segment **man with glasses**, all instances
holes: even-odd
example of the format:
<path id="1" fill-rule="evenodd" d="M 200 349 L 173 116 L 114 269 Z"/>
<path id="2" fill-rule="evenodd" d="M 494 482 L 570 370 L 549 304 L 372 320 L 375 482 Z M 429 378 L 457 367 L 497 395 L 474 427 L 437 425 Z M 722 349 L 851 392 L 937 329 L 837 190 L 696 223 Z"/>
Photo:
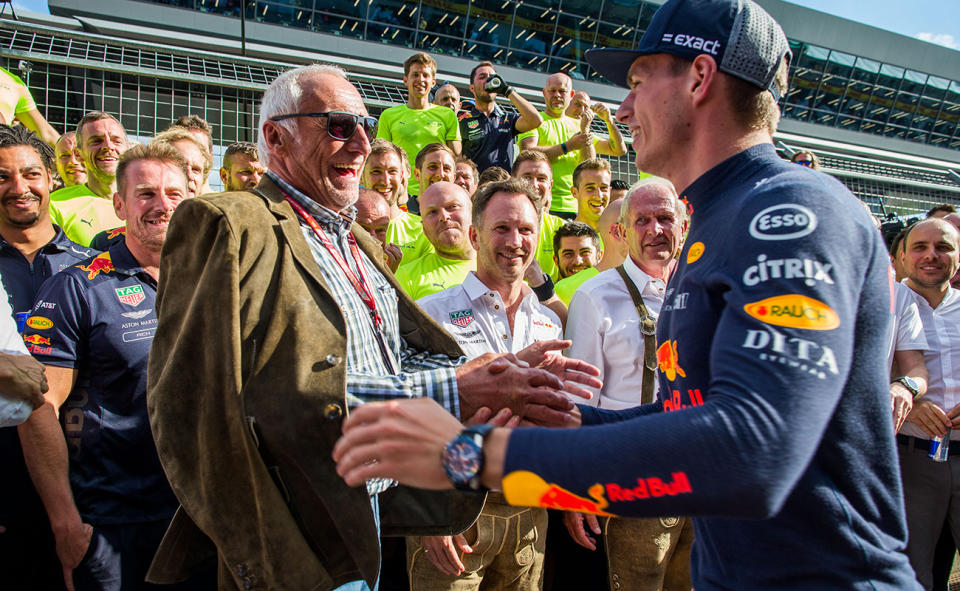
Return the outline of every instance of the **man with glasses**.
<path id="1" fill-rule="evenodd" d="M 379 504 L 383 501 L 384 533 L 454 534 L 470 525 L 480 506 L 470 497 L 412 491 L 378 479 L 352 489 L 336 477 L 330 451 L 348 411 L 370 401 L 429 396 L 457 416 L 485 419 L 503 407 L 532 420 L 554 424 L 575 424 L 560 388 L 571 390 L 549 371 L 515 365 L 509 357 L 492 355 L 467 362 L 456 342 L 404 295 L 386 265 L 381 248 L 354 220 L 361 174 L 375 126 L 358 92 L 338 67 L 311 65 L 284 72 L 267 88 L 260 111 L 259 154 L 268 169 L 255 191 L 208 195 L 186 202 L 172 219 L 159 274 L 163 277 L 157 299 L 158 325 L 150 360 L 148 403 L 157 450 L 182 508 L 154 562 L 150 579 L 157 583 L 177 581 L 212 541 L 220 560 L 220 589 L 374 589 L 379 571 Z M 572 376 L 588 384 L 596 381 L 576 371 Z M 570 365 L 557 370 L 570 380 Z"/>

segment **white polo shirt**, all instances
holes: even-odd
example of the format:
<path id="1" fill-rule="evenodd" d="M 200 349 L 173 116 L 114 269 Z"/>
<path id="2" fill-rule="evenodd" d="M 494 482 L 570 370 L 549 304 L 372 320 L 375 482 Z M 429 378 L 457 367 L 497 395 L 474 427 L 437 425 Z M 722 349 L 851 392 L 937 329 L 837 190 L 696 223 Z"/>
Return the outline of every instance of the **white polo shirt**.
<path id="1" fill-rule="evenodd" d="M 16 355 L 29 355 L 23 340 L 18 332 L 12 309 L 9 303 L 8 296 L 4 288 L 0 284 L 0 351 L 7 354 Z M 20 424 L 26 420 L 33 411 L 32 406 L 23 400 L 8 398 L 0 392 L 0 427 L 6 427 Z"/>
<path id="2" fill-rule="evenodd" d="M 895 351 L 907 351 L 912 350 L 925 351 L 929 348 L 920 317 L 917 302 L 918 295 L 904 283 L 894 283 L 894 317 L 889 337 L 888 358 L 888 368 L 892 367 Z"/>
<path id="3" fill-rule="evenodd" d="M 626 286 L 616 269 L 609 269 L 590 279 L 580 286 L 571 299 L 564 337 L 574 343 L 565 353 L 568 357 L 584 360 L 599 368 L 604 386 L 599 390 L 591 388 L 595 395 L 590 401 L 577 400 L 577 402 L 615 411 L 640 405 L 644 354 L 644 339 L 641 332 L 640 319 Z M 647 275 L 628 256 L 623 267 L 639 290 L 649 314 L 655 318 L 659 315 L 665 296 L 665 282 Z M 682 306 L 685 302 L 675 302 Z M 655 401 L 657 388 L 655 381 Z"/>
<path id="4" fill-rule="evenodd" d="M 536 296 L 528 286 L 522 286 L 525 293 L 516 313 L 513 332 L 510 331 L 504 303 L 498 291 L 487 288 L 479 279 L 474 272 L 470 272 L 461 284 L 423 298 L 417 302 L 430 316 L 444 327 L 456 340 L 468 358 L 472 359 L 486 353 L 515 353 L 536 342 L 561 338 L 562 326 L 556 314 L 540 304 Z"/>
<path id="5" fill-rule="evenodd" d="M 930 307 L 926 299 L 918 294 L 914 294 L 928 347 L 924 352 L 924 359 L 929 375 L 929 384 L 924 398 L 934 403 L 947 413 L 960 402 L 960 291 L 950 288 L 936 309 Z M 928 440 L 930 436 L 911 422 L 906 422 L 900 433 Z M 960 430 L 952 430 L 950 440 L 960 440 Z"/>

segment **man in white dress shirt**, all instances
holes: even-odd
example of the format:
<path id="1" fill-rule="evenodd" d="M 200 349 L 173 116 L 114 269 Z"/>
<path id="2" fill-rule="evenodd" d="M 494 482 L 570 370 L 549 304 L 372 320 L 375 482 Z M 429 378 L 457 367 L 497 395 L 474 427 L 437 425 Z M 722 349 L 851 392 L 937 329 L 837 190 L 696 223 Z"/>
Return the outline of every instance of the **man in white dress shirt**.
<path id="1" fill-rule="evenodd" d="M 488 353 L 513 353 L 525 361 L 536 363 L 530 356 L 542 356 L 546 350 L 559 348 L 562 331 L 560 320 L 554 312 L 540 304 L 536 294 L 523 281 L 524 273 L 536 255 L 540 225 L 539 198 L 526 181 L 512 179 L 483 185 L 473 197 L 473 217 L 468 236 L 476 252 L 477 271 L 470 272 L 461 284 L 419 300 L 418 304 L 454 337 L 469 359 Z M 487 587 L 504 590 L 535 591 L 540 589 L 547 518 L 546 509 L 513 507 L 504 503 L 501 493 L 489 493 L 483 512 L 471 528 L 455 537 L 408 538 L 408 566 L 412 591 L 435 591 L 443 589 L 478 589 L 485 579 Z"/>
<path id="2" fill-rule="evenodd" d="M 633 407 L 657 399 L 655 380 L 651 400 L 642 400 L 645 362 L 645 337 L 639 311 L 620 271 L 613 267 L 584 283 L 572 296 L 565 335 L 573 343 L 566 354 L 587 361 L 600 368 L 603 385 L 587 403 L 614 410 Z M 665 288 L 675 258 L 680 249 L 687 223 L 685 208 L 671 182 L 657 177 L 647 177 L 632 187 L 623 201 L 619 223 L 629 253 L 621 267 L 641 297 L 648 314 L 654 322 L 664 305 L 680 310 L 685 304 L 685 294 L 670 294 Z M 604 528 L 611 589 L 690 589 L 689 556 L 693 536 L 692 523 L 682 516 L 643 519 L 610 519 Z M 601 530 L 596 517 L 569 512 L 564 516 L 567 528 L 576 543 L 594 550 L 597 540 L 587 530 L 599 537 Z M 654 380 L 654 373 L 648 370 L 647 379 Z"/>
<path id="3" fill-rule="evenodd" d="M 928 346 L 923 354 L 929 377 L 926 393 L 915 400 L 911 411 L 897 438 L 909 534 L 907 552 L 918 579 L 925 589 L 931 590 L 934 550 L 944 522 L 949 521 L 955 542 L 960 540 L 960 479 L 953 477 L 953 470 L 960 470 L 960 444 L 953 449 L 952 440 L 960 440 L 960 337 L 960 292 L 950 286 L 950 280 L 958 269 L 958 232 L 949 222 L 931 218 L 916 224 L 908 231 L 900 257 L 907 274 L 906 285 L 917 294 L 916 301 Z M 950 433 L 951 453 L 946 462 L 936 462 L 928 457 L 929 439 Z"/>

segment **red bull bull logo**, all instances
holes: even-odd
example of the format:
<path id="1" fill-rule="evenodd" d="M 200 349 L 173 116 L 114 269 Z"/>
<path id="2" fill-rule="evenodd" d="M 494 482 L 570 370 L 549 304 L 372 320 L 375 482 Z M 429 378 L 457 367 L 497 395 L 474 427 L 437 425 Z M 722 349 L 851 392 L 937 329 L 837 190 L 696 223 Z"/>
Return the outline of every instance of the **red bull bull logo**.
<path id="1" fill-rule="evenodd" d="M 113 239 L 126 233 L 126 229 L 124 225 L 123 227 L 116 228 L 108 231 L 107 239 Z"/>
<path id="2" fill-rule="evenodd" d="M 80 269 L 86 271 L 88 274 L 88 280 L 93 280 L 100 272 L 107 273 L 112 272 L 114 268 L 109 252 L 104 252 L 93 259 L 88 266 L 78 265 Z"/>
<path id="3" fill-rule="evenodd" d="M 669 381 L 674 381 L 678 375 L 681 377 L 686 377 L 685 373 L 678 363 L 677 342 L 668 340 L 659 346 L 656 356 L 659 369 Z"/>
<path id="4" fill-rule="evenodd" d="M 503 478 L 503 492 L 508 502 L 514 505 L 540 507 L 552 509 L 568 510 L 605 516 L 614 516 L 604 510 L 610 505 L 604 497 L 604 486 L 598 483 L 588 489 L 588 494 L 591 498 L 579 496 L 555 484 L 548 483 L 539 476 L 529 471 L 514 471 Z"/>
<path id="5" fill-rule="evenodd" d="M 51 345 L 51 339 L 37 335 L 29 335 L 25 336 L 23 340 L 27 343 L 37 345 Z"/>

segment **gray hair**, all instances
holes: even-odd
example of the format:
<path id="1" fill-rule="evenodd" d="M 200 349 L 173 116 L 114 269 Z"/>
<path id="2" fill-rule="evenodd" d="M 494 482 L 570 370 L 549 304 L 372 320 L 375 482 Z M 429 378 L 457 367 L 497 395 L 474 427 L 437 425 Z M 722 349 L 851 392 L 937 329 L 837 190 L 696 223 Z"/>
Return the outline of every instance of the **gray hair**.
<path id="1" fill-rule="evenodd" d="M 679 197 L 673 184 L 668 180 L 661 177 L 653 176 L 648 176 L 634 183 L 628 190 L 621 204 L 620 215 L 618 221 L 623 226 L 628 215 L 631 201 L 634 195 L 644 190 L 648 187 L 659 187 L 664 189 L 671 195 L 678 222 L 684 222 L 687 218 L 687 211 L 686 207 Z"/>
<path id="2" fill-rule="evenodd" d="M 291 69 L 282 73 L 272 82 L 264 94 L 260 107 L 259 130 L 257 145 L 263 166 L 269 167 L 270 152 L 267 147 L 263 131 L 265 123 L 272 117 L 277 115 L 297 113 L 303 90 L 301 83 L 302 77 L 324 74 L 332 74 L 347 80 L 347 73 L 338 66 L 327 64 L 312 64 Z M 292 133 L 296 132 L 294 120 L 288 119 L 274 122 Z"/>

